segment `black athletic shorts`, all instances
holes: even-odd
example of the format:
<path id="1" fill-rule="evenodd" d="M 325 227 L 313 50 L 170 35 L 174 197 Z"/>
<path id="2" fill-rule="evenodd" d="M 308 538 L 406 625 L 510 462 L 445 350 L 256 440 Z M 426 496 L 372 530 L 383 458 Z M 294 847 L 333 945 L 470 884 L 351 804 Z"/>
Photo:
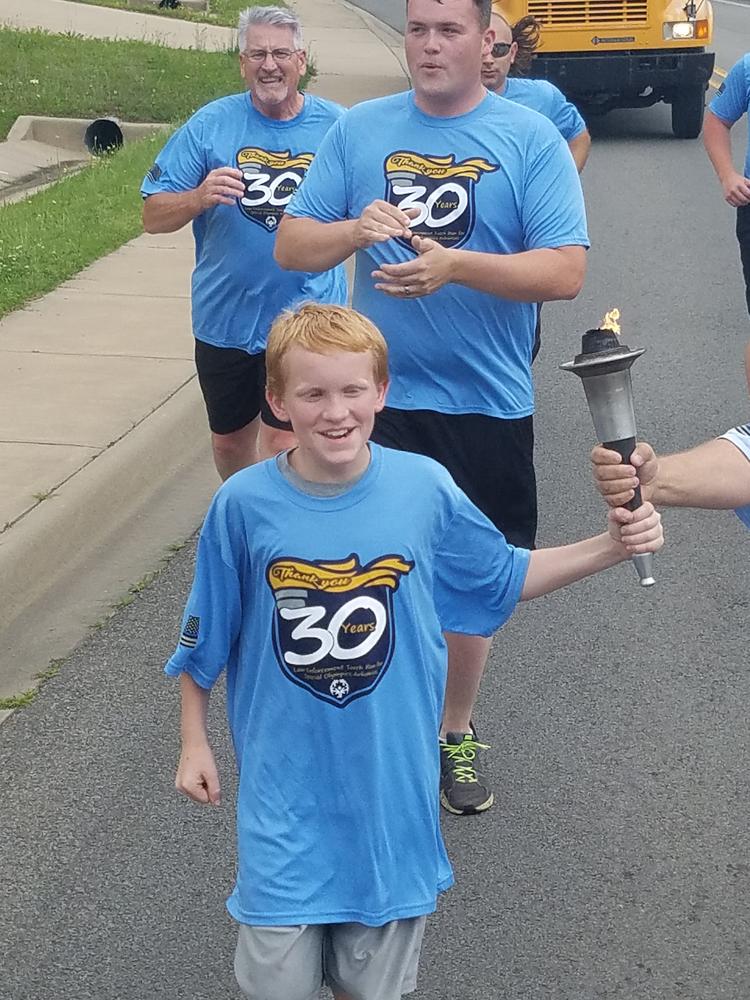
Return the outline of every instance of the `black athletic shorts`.
<path id="1" fill-rule="evenodd" d="M 435 459 L 447 468 L 456 482 L 476 505 L 503 533 L 511 544 L 534 549 L 537 524 L 537 502 L 533 450 L 534 442 L 533 417 L 507 420 L 479 414 L 445 414 L 428 410 L 404 410 L 386 407 L 376 418 L 372 439 L 383 446 L 419 453 Z"/>
<path id="2" fill-rule="evenodd" d="M 537 303 L 537 316 L 531 360 L 532 364 L 535 360 L 541 348 L 541 312 L 543 303 Z"/>
<path id="3" fill-rule="evenodd" d="M 746 206 L 741 206 L 737 209 L 736 228 L 736 234 L 739 245 L 741 261 L 745 285 L 746 301 L 748 310 L 750 313 L 750 205 Z"/>
<path id="4" fill-rule="evenodd" d="M 265 395 L 265 352 L 250 354 L 242 349 L 217 347 L 195 339 L 195 361 L 199 382 L 204 399 L 211 431 L 217 434 L 227 434 L 241 429 L 255 419 L 260 412 L 262 423 L 272 427 L 291 431 L 291 425 L 276 418 L 268 405 Z"/>

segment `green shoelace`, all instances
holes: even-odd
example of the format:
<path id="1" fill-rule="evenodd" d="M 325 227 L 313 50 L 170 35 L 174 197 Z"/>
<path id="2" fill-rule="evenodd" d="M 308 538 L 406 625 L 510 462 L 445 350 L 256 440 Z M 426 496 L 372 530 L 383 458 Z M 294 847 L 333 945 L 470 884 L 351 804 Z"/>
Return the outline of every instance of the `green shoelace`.
<path id="1" fill-rule="evenodd" d="M 478 779 L 472 763 L 476 756 L 477 749 L 489 749 L 488 745 L 482 744 L 470 737 L 465 737 L 461 743 L 456 745 L 452 744 L 442 743 L 441 749 L 451 760 L 453 773 L 457 782 L 464 783 L 477 783 Z"/>

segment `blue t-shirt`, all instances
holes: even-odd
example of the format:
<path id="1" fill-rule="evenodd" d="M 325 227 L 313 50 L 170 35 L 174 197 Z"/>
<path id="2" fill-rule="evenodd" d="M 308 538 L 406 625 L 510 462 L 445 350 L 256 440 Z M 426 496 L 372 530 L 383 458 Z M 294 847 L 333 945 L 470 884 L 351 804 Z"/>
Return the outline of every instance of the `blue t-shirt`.
<path id="1" fill-rule="evenodd" d="M 192 277 L 192 320 L 194 337 L 213 346 L 239 348 L 255 354 L 263 350 L 271 323 L 281 310 L 303 299 L 344 304 L 348 296 L 344 266 L 319 274 L 283 271 L 272 258 L 276 228 L 288 202 L 301 181 L 324 135 L 345 109 L 317 96 L 305 94 L 302 112 L 291 120 L 276 121 L 257 112 L 247 91 L 216 100 L 197 111 L 168 141 L 141 185 L 142 195 L 190 190 L 198 187 L 212 169 L 235 166 L 244 172 L 246 195 L 231 205 L 218 205 L 197 216 L 192 223 L 196 249 L 196 262 Z"/>
<path id="2" fill-rule="evenodd" d="M 731 429 L 721 436 L 722 438 L 728 440 L 744 454 L 746 458 L 750 461 L 750 424 L 744 424 Z M 750 528 L 750 504 L 736 510 L 736 513 L 746 526 Z"/>
<path id="3" fill-rule="evenodd" d="M 226 668 L 229 722 L 239 767 L 238 816 L 238 876 L 227 908 L 237 921 L 265 926 L 356 921 L 373 926 L 434 911 L 437 894 L 450 886 L 453 877 L 439 829 L 439 730 L 447 668 L 443 630 L 490 635 L 509 618 L 520 596 L 528 567 L 529 551 L 513 548 L 465 496 L 442 467 L 426 457 L 371 446 L 372 461 L 362 478 L 340 497 L 313 497 L 294 487 L 271 460 L 236 473 L 218 490 L 201 531 L 193 589 L 188 600 L 179 647 L 165 668 L 171 676 L 184 671 L 208 690 Z"/>
<path id="4" fill-rule="evenodd" d="M 750 54 L 746 54 L 739 59 L 731 69 L 709 106 L 709 110 L 727 124 L 732 125 L 746 113 L 750 107 Z M 746 153 L 744 175 L 750 179 L 750 144 Z"/>
<path id="5" fill-rule="evenodd" d="M 588 246 L 583 198 L 575 165 L 558 131 L 543 117 L 489 92 L 472 112 L 448 119 L 426 115 L 416 106 L 412 91 L 354 106 L 329 131 L 308 174 L 286 211 L 326 222 L 356 218 L 376 198 L 419 211 L 411 230 L 451 248 L 503 254 L 575 244 Z M 520 418 L 533 413 L 533 389 L 530 368 L 537 309 L 534 303 L 515 302 L 452 283 L 429 295 L 405 301 L 376 290 L 370 273 L 384 263 L 400 263 L 415 257 L 409 242 L 393 239 L 357 253 L 353 305 L 371 319 L 384 334 L 389 345 L 391 380 L 388 405 L 404 409 L 431 409 L 446 413 L 480 413 L 503 418 Z"/>
<path id="6" fill-rule="evenodd" d="M 555 85 L 545 80 L 514 77 L 509 77 L 506 81 L 505 89 L 500 96 L 540 113 L 554 124 L 567 143 L 586 130 L 586 123 L 576 108 Z"/>

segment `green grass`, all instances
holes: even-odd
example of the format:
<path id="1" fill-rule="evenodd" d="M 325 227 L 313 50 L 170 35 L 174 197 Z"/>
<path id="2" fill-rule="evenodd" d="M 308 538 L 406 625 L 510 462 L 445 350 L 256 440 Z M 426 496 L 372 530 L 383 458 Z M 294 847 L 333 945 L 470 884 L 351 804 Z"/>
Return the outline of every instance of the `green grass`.
<path id="1" fill-rule="evenodd" d="M 14 710 L 28 706 L 33 700 L 37 693 L 36 689 L 30 689 L 15 696 L 0 698 L 0 710 Z"/>
<path id="2" fill-rule="evenodd" d="M 180 122 L 211 99 L 241 90 L 236 54 L 171 49 L 138 41 L 106 41 L 0 28 L 0 139 L 4 139 L 15 118 L 23 113 L 84 118 L 112 115 L 124 120 Z M 0 206 L 0 317 L 53 288 L 95 260 L 117 248 L 141 232 L 140 182 L 166 139 L 164 135 L 124 146 L 117 154 L 91 163 L 82 171 L 21 202 Z"/>
<path id="3" fill-rule="evenodd" d="M 12 122 L 21 114 L 84 118 L 114 116 L 126 121 L 160 121 L 178 125 L 209 100 L 242 90 L 236 54 L 173 49 L 137 41 L 107 41 L 0 28 L 0 140 L 5 138 Z M 0 205 L 0 317 L 49 291 L 100 257 L 114 250 L 141 233 L 140 183 L 167 137 L 162 135 L 125 145 L 119 152 L 97 161 L 20 203 Z"/>
<path id="4" fill-rule="evenodd" d="M 24 708 L 31 704 L 39 693 L 40 687 L 49 680 L 58 674 L 64 661 L 63 659 L 52 659 L 46 669 L 35 675 L 35 679 L 40 683 L 37 687 L 24 691 L 16 695 L 8 697 L 0 698 L 0 710 L 15 710 Z"/>
<path id="5" fill-rule="evenodd" d="M 200 106 L 213 99 L 242 89 L 236 53 L 172 49 L 140 41 L 111 41 L 0 28 L 0 140 L 5 138 L 12 123 L 20 115 L 48 115 L 66 117 L 116 116 L 129 121 L 181 122 Z"/>
<path id="6" fill-rule="evenodd" d="M 23 201 L 0 207 L 0 316 L 49 291 L 100 257 L 112 251 L 142 232 L 140 182 L 166 139 L 162 133 L 153 137 L 128 144 L 115 154 L 92 161 L 87 167 Z"/>
<path id="7" fill-rule="evenodd" d="M 285 6 L 282 0 L 209 0 L 207 12 L 193 11 L 183 6 L 177 9 L 163 8 L 146 3 L 141 0 L 77 0 L 77 2 L 155 14 L 191 21 L 236 27 L 239 12 L 252 5 L 270 5 Z"/>

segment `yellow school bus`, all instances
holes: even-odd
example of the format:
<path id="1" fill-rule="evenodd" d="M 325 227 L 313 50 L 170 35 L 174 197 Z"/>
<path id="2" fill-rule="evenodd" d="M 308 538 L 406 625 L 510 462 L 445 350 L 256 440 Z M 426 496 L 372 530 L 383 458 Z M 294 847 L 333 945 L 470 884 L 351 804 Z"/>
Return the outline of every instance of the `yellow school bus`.
<path id="1" fill-rule="evenodd" d="M 712 39 L 713 13 L 709 0 L 551 0 L 496 0 L 495 7 L 512 23 L 526 15 L 533 15 L 542 25 L 541 42 L 529 75 L 550 80 L 586 113 L 602 113 L 617 108 L 645 107 L 663 101 L 671 105 L 673 135 L 682 138 L 695 138 L 701 133 L 706 89 L 714 67 L 714 54 L 706 50 Z"/>

